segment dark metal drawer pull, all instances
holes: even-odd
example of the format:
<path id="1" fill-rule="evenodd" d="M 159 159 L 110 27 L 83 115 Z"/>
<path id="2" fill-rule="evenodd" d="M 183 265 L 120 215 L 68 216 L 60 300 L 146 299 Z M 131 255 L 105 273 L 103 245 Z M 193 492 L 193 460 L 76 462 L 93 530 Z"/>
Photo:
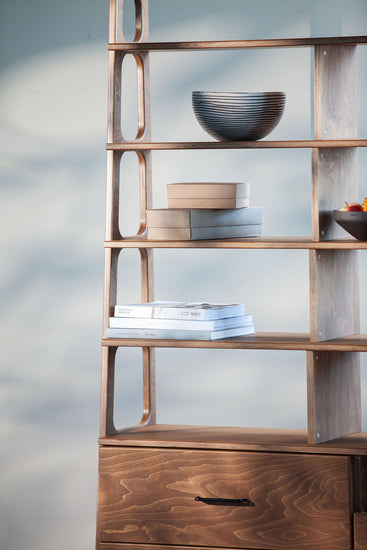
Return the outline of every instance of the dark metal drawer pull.
<path id="1" fill-rule="evenodd" d="M 248 499 L 246 498 L 238 499 L 216 498 L 205 498 L 198 496 L 193 500 L 202 502 L 206 504 L 213 505 L 219 505 L 240 506 L 253 507 L 256 505 Z"/>

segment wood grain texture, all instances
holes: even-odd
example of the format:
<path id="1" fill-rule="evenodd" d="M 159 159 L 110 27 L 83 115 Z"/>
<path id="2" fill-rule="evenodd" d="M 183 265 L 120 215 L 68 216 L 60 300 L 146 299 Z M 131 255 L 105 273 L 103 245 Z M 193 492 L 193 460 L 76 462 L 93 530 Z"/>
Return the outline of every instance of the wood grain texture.
<path id="1" fill-rule="evenodd" d="M 109 325 L 109 317 L 114 315 L 114 306 L 116 302 L 117 290 L 117 282 L 118 262 L 121 249 L 110 249 L 112 250 L 105 249 L 104 291 L 103 298 L 103 335 L 106 336 L 106 331 Z"/>
<path id="2" fill-rule="evenodd" d="M 112 437 L 102 437 L 99 441 L 100 445 L 114 446 L 200 449 L 213 450 L 226 450 L 259 451 L 289 453 L 342 455 L 361 456 L 364 460 L 367 455 L 367 432 L 350 435 L 346 437 L 316 445 L 309 444 L 307 430 L 299 430 L 237 427 L 166 425 L 158 424 L 156 425 L 129 428 L 120 431 Z M 361 500 L 364 504 L 360 511 L 366 511 L 366 494 Z M 364 474 L 359 485 L 367 479 Z"/>
<path id="3" fill-rule="evenodd" d="M 357 74 L 356 47 L 352 45 L 320 46 L 315 47 L 314 95 L 315 138 L 319 140 L 336 140 L 357 138 L 357 88 L 356 84 Z M 340 208 L 347 202 L 358 201 L 357 158 L 357 150 L 353 148 L 334 149 L 330 148 L 322 149 L 313 149 L 312 160 L 312 198 L 313 214 L 312 219 L 314 240 L 324 240 L 346 236 L 345 231 L 333 220 L 332 211 Z"/>
<path id="4" fill-rule="evenodd" d="M 97 543 L 96 550 L 206 550 L 202 548 L 204 547 L 195 546 L 161 545 L 154 545 L 123 543 L 105 543 Z M 211 550 L 222 550 L 222 549 L 211 547 Z M 230 548 L 229 548 L 226 550 L 235 550 Z M 241 549 L 244 550 L 251 550 L 249 549 Z"/>
<path id="5" fill-rule="evenodd" d="M 367 513 L 355 513 L 354 516 L 354 550 L 367 550 Z"/>
<path id="6" fill-rule="evenodd" d="M 342 437 L 349 434 L 361 431 L 361 395 L 360 362 L 359 353 L 333 351 L 327 352 L 322 351 L 318 352 L 307 352 L 307 384 L 309 443 L 317 443 Z"/>
<path id="7" fill-rule="evenodd" d="M 367 513 L 367 456 L 358 456 L 353 459 L 354 478 L 355 480 L 354 484 L 355 494 L 354 499 L 355 497 L 354 511 L 362 513 Z"/>
<path id="8" fill-rule="evenodd" d="M 111 152 L 113 151 L 107 151 L 107 174 L 106 197 L 106 221 L 105 225 L 106 227 L 105 231 L 106 239 L 119 240 L 123 238 L 120 232 L 119 225 L 120 180 L 120 169 L 123 152 L 119 151 Z"/>
<path id="9" fill-rule="evenodd" d="M 133 236 L 117 241 L 105 241 L 104 246 L 108 248 L 188 248 L 247 249 L 280 249 L 341 250 L 346 250 L 367 249 L 367 241 L 357 241 L 354 239 L 348 239 L 328 241 L 312 241 L 311 237 L 267 237 L 217 240 L 199 241 L 161 241 L 147 240 L 146 237 Z"/>
<path id="10" fill-rule="evenodd" d="M 115 364 L 117 348 L 102 349 L 102 366 L 101 389 L 100 414 L 100 436 L 103 437 L 115 434 L 116 430 L 114 423 L 114 399 L 115 377 Z"/>
<path id="11" fill-rule="evenodd" d="M 344 457 L 285 455 L 214 451 L 209 453 L 205 451 L 101 448 L 99 481 L 101 492 L 99 515 L 100 521 L 99 540 L 136 543 L 190 545 L 242 548 L 293 549 L 350 550 L 350 536 L 349 459 Z M 255 505 L 251 507 L 213 506 L 194 500 L 196 496 L 227 498 L 249 498 Z"/>
<path id="12" fill-rule="evenodd" d="M 108 48 L 112 50 L 125 49 L 128 51 L 133 50 L 156 51 L 179 50 L 205 50 L 228 49 L 259 48 L 308 47 L 322 45 L 350 45 L 363 44 L 367 43 L 367 37 L 363 35 L 359 36 L 328 37 L 289 38 L 287 39 L 268 39 L 246 40 L 208 41 L 200 41 L 180 42 L 176 41 L 168 42 L 146 42 L 138 44 L 123 44 L 109 43 Z"/>
<path id="13" fill-rule="evenodd" d="M 359 272 L 357 250 L 310 250 L 310 336 L 312 340 L 320 341 L 358 334 L 360 329 L 359 282 Z"/>
<path id="14" fill-rule="evenodd" d="M 152 156 L 150 151 L 136 151 L 139 163 L 139 186 L 140 208 L 140 224 L 138 232 L 138 236 L 143 236 L 146 231 L 147 224 L 146 217 L 146 210 L 153 208 L 152 187 Z"/>
<path id="15" fill-rule="evenodd" d="M 357 137 L 357 54 L 356 45 L 339 45 L 316 46 L 314 59 L 315 63 L 314 82 L 315 92 L 314 96 L 315 106 L 315 139 L 344 139 Z"/>
<path id="16" fill-rule="evenodd" d="M 333 209 L 339 210 L 347 202 L 359 202 L 358 188 L 357 167 L 357 148 L 322 148 L 312 150 L 312 167 L 313 181 L 312 192 L 313 214 L 313 236 L 314 240 L 325 240 L 345 238 L 351 238 L 349 234 L 334 221 L 333 216 Z"/>
<path id="17" fill-rule="evenodd" d="M 144 346 L 162 348 L 202 348 L 227 349 L 293 350 L 304 351 L 334 351 L 367 352 L 367 334 L 362 334 L 325 341 L 316 342 L 310 339 L 309 334 L 289 333 L 264 333 L 260 332 L 250 336 L 223 339 L 214 341 L 176 340 L 170 339 L 166 340 L 152 339 L 102 339 L 102 346 L 140 347 Z"/>
<path id="18" fill-rule="evenodd" d="M 225 149 L 259 149 L 268 148 L 272 149 L 285 148 L 332 148 L 355 147 L 367 147 L 367 139 L 333 139 L 323 140 L 319 139 L 317 140 L 290 140 L 268 141 L 264 140 L 254 141 L 212 141 L 206 142 L 202 141 L 178 142 L 151 142 L 145 141 L 137 142 L 133 141 L 115 142 L 108 142 L 106 145 L 107 150 L 170 150 Z"/>

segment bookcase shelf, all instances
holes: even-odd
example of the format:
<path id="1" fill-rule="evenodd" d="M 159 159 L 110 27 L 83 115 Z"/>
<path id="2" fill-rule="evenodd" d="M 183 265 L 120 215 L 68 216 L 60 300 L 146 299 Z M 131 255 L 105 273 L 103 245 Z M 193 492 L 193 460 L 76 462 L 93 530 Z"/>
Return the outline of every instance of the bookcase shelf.
<path id="1" fill-rule="evenodd" d="M 362 334 L 352 335 L 334 339 L 316 342 L 312 341 L 309 334 L 301 333 L 272 333 L 258 332 L 253 335 L 209 341 L 160 339 L 119 339 L 107 338 L 102 340 L 102 346 L 151 347 L 198 348 L 237 349 L 280 350 L 315 351 L 333 351 L 356 352 L 363 352 L 367 351 L 367 334 Z"/>
<path id="2" fill-rule="evenodd" d="M 291 140 L 271 141 L 267 140 L 255 141 L 231 142 L 220 141 L 199 142 L 164 142 L 130 141 L 124 141 L 106 144 L 107 150 L 116 151 L 173 150 L 208 149 L 264 149 L 319 148 L 335 148 L 358 147 L 367 147 L 367 139 L 345 139 L 343 140 Z"/>
<path id="3" fill-rule="evenodd" d="M 109 107 L 108 111 L 104 310 L 103 318 L 101 406 L 97 550 L 116 550 L 123 547 L 133 550 L 185 550 L 189 548 L 293 550 L 367 550 L 367 433 L 361 431 L 361 395 L 360 352 L 367 352 L 367 334 L 360 334 L 358 251 L 367 249 L 367 242 L 347 238 L 332 218 L 332 211 L 348 197 L 358 197 L 357 149 L 367 147 L 367 139 L 357 137 L 356 55 L 358 47 L 367 44 L 367 36 L 356 36 L 253 40 L 149 42 L 148 0 L 135 0 L 136 28 L 135 38 L 128 43 L 122 33 L 123 0 L 110 0 L 109 73 Z M 211 341 L 106 338 L 106 331 L 117 297 L 119 253 L 124 249 L 137 249 L 141 255 L 141 302 L 154 301 L 153 255 L 155 249 L 309 250 L 310 327 L 308 333 L 261 332 L 248 336 Z M 310 48 L 314 65 L 314 139 L 244 141 L 240 142 L 201 141 L 152 141 L 150 109 L 150 55 L 159 52 L 210 51 L 261 48 Z M 268 149 L 309 149 L 312 166 L 311 236 L 264 236 L 259 238 L 189 241 L 160 241 L 146 239 L 146 210 L 152 209 L 152 152 L 160 151 Z M 157 423 L 155 369 L 155 348 L 191 349 L 269 350 L 306 352 L 307 430 L 281 430 L 269 428 L 164 425 Z M 121 430 L 116 428 L 114 420 L 116 354 L 122 348 L 140 348 L 142 361 L 143 401 L 140 424 Z M 136 152 L 139 163 L 140 226 L 137 235 L 122 236 L 119 225 L 121 158 L 128 151 Z M 125 140 L 121 119 L 122 64 L 125 54 L 132 54 L 136 60 L 137 81 L 138 128 L 136 139 Z M 220 499 L 220 505 L 196 508 L 195 496 L 202 494 Z M 225 500 L 245 498 L 256 500 L 255 507 L 235 508 Z M 214 526 L 221 525 L 221 532 L 216 536 Z M 322 482 L 315 482 L 315 475 L 322 476 Z"/>
<path id="4" fill-rule="evenodd" d="M 358 241 L 354 239 L 349 239 L 321 241 L 314 241 L 309 237 L 265 237 L 256 238 L 194 241 L 165 241 L 149 240 L 143 236 L 132 236 L 113 241 L 105 241 L 104 245 L 106 249 L 143 248 L 197 248 L 238 249 L 288 249 L 321 250 L 367 250 L 367 241 Z"/>
<path id="5" fill-rule="evenodd" d="M 305 454 L 346 454 L 361 456 L 365 456 L 367 452 L 365 441 L 367 433 L 359 433 L 320 445 L 310 445 L 307 441 L 307 430 L 299 430 L 262 428 L 220 427 L 171 425 L 157 424 L 148 426 L 138 426 L 119 431 L 113 435 L 102 437 L 98 440 L 102 445 L 168 447 L 257 451 L 278 452 L 293 452 Z"/>
<path id="6" fill-rule="evenodd" d="M 127 43 L 109 43 L 108 48 L 111 51 L 145 51 L 149 52 L 160 51 L 183 51 L 206 50 L 261 48 L 284 48 L 307 47 L 329 45 L 350 45 L 367 44 L 366 36 L 344 36 L 342 37 L 316 37 L 300 38 L 278 39 L 246 40 L 208 41 L 166 42 L 152 42 L 146 41 Z"/>

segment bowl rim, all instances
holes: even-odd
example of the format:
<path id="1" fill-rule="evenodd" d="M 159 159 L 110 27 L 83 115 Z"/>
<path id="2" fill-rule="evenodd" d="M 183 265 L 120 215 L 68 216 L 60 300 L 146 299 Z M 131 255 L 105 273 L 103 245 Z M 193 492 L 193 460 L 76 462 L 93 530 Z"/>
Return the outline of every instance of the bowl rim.
<path id="1" fill-rule="evenodd" d="M 336 209 L 333 210 L 334 216 L 350 216 L 354 217 L 358 216 L 360 217 L 366 215 L 367 215 L 367 211 L 351 211 Z"/>
<path id="2" fill-rule="evenodd" d="M 253 96 L 260 95 L 286 95 L 286 92 L 282 91 L 257 91 L 253 92 L 247 91 L 217 91 L 197 90 L 193 90 L 192 93 L 195 94 L 199 93 L 200 94 L 226 95 L 255 95 Z"/>

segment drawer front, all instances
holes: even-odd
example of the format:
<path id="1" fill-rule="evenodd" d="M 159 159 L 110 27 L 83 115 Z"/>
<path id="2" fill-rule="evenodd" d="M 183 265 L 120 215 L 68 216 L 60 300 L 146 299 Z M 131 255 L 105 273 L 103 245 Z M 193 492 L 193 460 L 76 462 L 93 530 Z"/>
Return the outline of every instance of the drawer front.
<path id="1" fill-rule="evenodd" d="M 127 448 L 101 447 L 100 452 L 99 497 L 99 541 L 204 546 L 216 547 L 291 550 L 346 550 L 351 548 L 351 521 L 349 487 L 349 457 L 333 456 L 196 450 Z M 236 502 L 207 503 L 201 500 L 194 500 L 198 497 L 214 499 L 247 499 L 244 503 Z"/>

